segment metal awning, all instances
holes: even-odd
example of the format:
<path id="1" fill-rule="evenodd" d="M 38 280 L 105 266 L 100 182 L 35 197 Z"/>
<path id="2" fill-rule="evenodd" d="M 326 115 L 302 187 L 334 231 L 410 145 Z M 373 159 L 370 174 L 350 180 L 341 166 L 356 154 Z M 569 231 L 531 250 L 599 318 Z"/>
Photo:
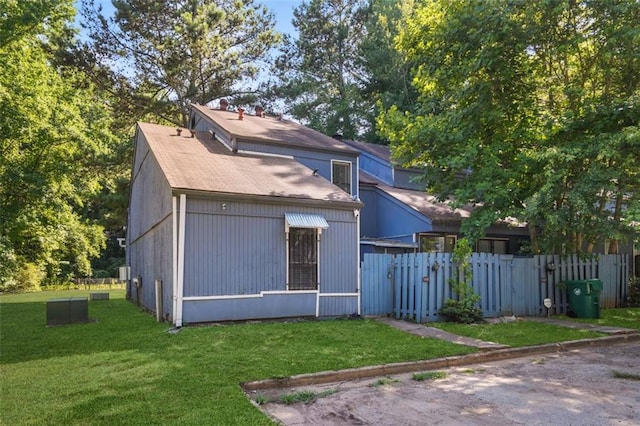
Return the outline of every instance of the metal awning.
<path id="1" fill-rule="evenodd" d="M 327 229 L 329 225 L 325 218 L 320 215 L 309 214 L 295 213 L 285 213 L 285 221 L 288 227 L 305 228 L 316 228 Z"/>

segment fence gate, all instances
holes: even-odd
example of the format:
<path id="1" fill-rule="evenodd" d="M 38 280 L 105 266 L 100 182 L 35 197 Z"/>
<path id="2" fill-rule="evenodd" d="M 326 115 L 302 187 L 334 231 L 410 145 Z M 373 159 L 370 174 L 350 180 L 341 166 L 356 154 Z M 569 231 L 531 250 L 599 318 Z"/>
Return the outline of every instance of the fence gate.
<path id="1" fill-rule="evenodd" d="M 561 282 L 567 280 L 596 278 L 602 280 L 604 285 L 600 298 L 600 306 L 606 308 L 619 307 L 625 296 L 628 277 L 627 255 L 609 255 L 583 259 L 575 255 L 563 258 L 555 255 L 543 255 L 525 258 L 519 258 L 512 255 L 495 255 L 484 253 L 472 253 L 471 264 L 473 275 L 472 286 L 481 299 L 479 304 L 485 318 L 505 315 L 532 316 L 547 315 L 543 303 L 545 297 L 552 300 L 551 314 L 561 314 L 567 311 L 566 295 Z M 378 254 L 365 254 L 364 261 L 361 266 L 362 286 L 362 315 L 392 315 L 399 319 L 411 319 L 419 322 L 434 321 L 438 319 L 437 313 L 447 299 L 456 297 L 451 288 L 450 279 L 456 276 L 458 266 L 451 262 L 451 253 L 414 253 L 398 255 Z"/>

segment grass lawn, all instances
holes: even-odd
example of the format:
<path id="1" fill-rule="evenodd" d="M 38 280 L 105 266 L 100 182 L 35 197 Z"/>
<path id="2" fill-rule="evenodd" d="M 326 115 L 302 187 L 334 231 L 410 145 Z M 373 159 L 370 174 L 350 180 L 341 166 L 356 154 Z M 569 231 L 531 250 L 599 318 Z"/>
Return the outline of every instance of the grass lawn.
<path id="1" fill-rule="evenodd" d="M 97 322 L 46 328 L 46 301 L 53 298 L 87 296 L 89 291 L 47 292 L 0 296 L 0 424 L 12 425 L 31 424 L 77 425 L 100 424 L 191 424 L 248 425 L 271 424 L 270 420 L 250 403 L 239 386 L 240 382 L 306 373 L 396 362 L 427 359 L 473 352 L 472 349 L 446 342 L 413 336 L 372 320 L 339 320 L 274 323 L 233 324 L 220 326 L 186 327 L 176 334 L 166 333 L 170 326 L 141 311 L 124 298 L 124 290 L 111 291 L 109 301 L 89 301 L 89 316 Z"/>
<path id="2" fill-rule="evenodd" d="M 454 334 L 475 338 L 486 341 L 508 345 L 514 347 L 518 347 L 536 345 L 604 336 L 604 334 L 586 330 L 579 330 L 543 323 L 524 321 L 514 321 L 510 322 L 498 323 L 472 324 L 470 325 L 444 322 L 438 323 L 429 323 L 428 326 L 433 326 Z"/>
<path id="3" fill-rule="evenodd" d="M 620 308 L 616 309 L 603 309 L 600 313 L 601 319 L 570 318 L 565 316 L 561 316 L 555 317 L 565 320 L 569 320 L 583 322 L 593 324 L 602 325 L 625 328 L 636 329 L 640 330 L 640 308 Z"/>

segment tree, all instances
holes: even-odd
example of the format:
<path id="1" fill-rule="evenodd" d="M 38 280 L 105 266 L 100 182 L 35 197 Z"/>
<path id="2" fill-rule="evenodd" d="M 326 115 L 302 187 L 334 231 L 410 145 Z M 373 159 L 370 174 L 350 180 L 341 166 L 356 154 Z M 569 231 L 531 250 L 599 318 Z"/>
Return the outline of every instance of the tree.
<path id="1" fill-rule="evenodd" d="M 243 79 L 253 79 L 257 73 L 256 61 L 263 59 L 280 39 L 273 29 L 273 15 L 264 7 L 259 7 L 251 0 L 242 1 L 230 0 L 113 0 L 115 14 L 106 18 L 92 0 L 83 0 L 84 23 L 90 38 L 82 52 L 85 68 L 102 87 L 113 91 L 121 101 L 120 109 L 127 112 L 130 118 L 150 117 L 155 121 L 169 122 L 186 127 L 190 103 L 206 104 L 217 98 L 237 95 L 243 92 L 239 85 Z"/>
<path id="2" fill-rule="evenodd" d="M 365 80 L 364 71 L 359 60 L 359 45 L 364 34 L 366 17 L 363 0 L 312 0 L 308 3 L 304 2 L 294 10 L 293 26 L 298 30 L 298 38 L 285 37 L 282 53 L 276 60 L 274 71 L 279 80 L 273 90 L 272 96 L 281 99 L 286 105 L 287 112 L 304 124 L 326 134 L 341 134 L 347 138 L 353 138 L 365 132 L 368 124 L 365 116 L 370 108 L 362 99 L 361 92 Z"/>
<path id="3" fill-rule="evenodd" d="M 368 104 L 375 107 L 364 108 L 369 113 L 366 118 L 368 131 L 363 136 L 368 142 L 387 143 L 376 131 L 377 118 L 380 114 L 395 105 L 401 111 L 412 111 L 417 101 L 417 91 L 411 83 L 411 76 L 412 64 L 400 52 L 395 49 L 395 40 L 398 35 L 403 24 L 411 15 L 415 8 L 414 1 L 382 0 L 372 0 L 369 5 L 366 24 L 366 30 L 359 47 L 360 61 L 364 70 L 362 74 L 363 83 L 362 96 Z"/>
<path id="4" fill-rule="evenodd" d="M 607 238 L 615 240 L 634 230 L 625 212 L 637 211 L 639 182 L 639 154 L 640 89 L 639 58 L 640 3 L 627 1 L 539 2 L 515 2 L 500 0 L 481 3 L 461 1 L 428 1 L 408 21 L 400 37 L 399 48 L 414 64 L 414 83 L 420 94 L 418 110 L 414 113 L 392 107 L 379 119 L 383 134 L 394 142 L 394 154 L 410 165 L 425 168 L 424 177 L 430 188 L 443 199 L 452 198 L 459 204 L 472 203 L 477 207 L 471 219 L 464 224 L 465 232 L 473 238 L 480 236 L 491 223 L 511 215 L 529 224 L 534 251 L 566 252 L 590 252 L 596 242 Z"/>
<path id="5" fill-rule="evenodd" d="M 65 282 L 72 274 L 91 274 L 90 259 L 98 255 L 104 241 L 102 227 L 81 214 L 86 199 L 100 189 L 101 162 L 109 155 L 116 141 L 109 129 L 110 115 L 99 95 L 85 83 L 85 77 L 74 70 L 56 67 L 56 52 L 70 33 L 69 25 L 74 13 L 71 0 L 39 2 L 34 10 L 34 4 L 8 2 L 2 25 L 0 60 L 3 65 L 0 71 L 0 196 L 0 287 L 39 285 L 43 279 L 49 282 Z"/>

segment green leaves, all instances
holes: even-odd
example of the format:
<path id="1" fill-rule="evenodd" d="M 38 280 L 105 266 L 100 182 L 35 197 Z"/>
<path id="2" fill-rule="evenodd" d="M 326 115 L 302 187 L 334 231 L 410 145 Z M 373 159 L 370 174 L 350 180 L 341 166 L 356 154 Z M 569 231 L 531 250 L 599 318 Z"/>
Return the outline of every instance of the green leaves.
<path id="1" fill-rule="evenodd" d="M 404 114 L 392 108 L 380 117 L 382 134 L 392 140 L 395 155 L 408 165 L 424 164 L 426 184 L 441 198 L 455 197 L 459 204 L 470 203 L 480 206 L 465 227 L 471 237 L 478 237 L 493 215 L 493 220 L 510 215 L 529 223 L 535 237 L 534 249 L 558 253 L 591 251 L 596 243 L 606 238 L 617 239 L 637 231 L 625 217 L 626 212 L 636 212 L 640 185 L 638 149 L 632 153 L 628 148 L 635 146 L 640 116 L 640 81 L 639 64 L 640 4 L 625 1 L 568 3 L 491 1 L 478 3 L 462 1 L 427 1 L 408 21 L 400 35 L 398 47 L 415 66 L 413 83 L 420 95 L 418 110 Z"/>
<path id="2" fill-rule="evenodd" d="M 368 124 L 365 118 L 366 105 L 361 95 L 363 70 L 359 62 L 358 47 L 364 32 L 365 13 L 362 9 L 364 3 L 359 0 L 313 0 L 294 9 L 293 25 L 298 29 L 298 38 L 294 40 L 286 38 L 280 55 L 277 59 L 273 70 L 279 81 L 271 89 L 273 97 L 284 101 L 289 113 L 306 125 L 329 135 L 340 133 L 346 138 L 351 139 L 361 134 Z"/>
<path id="3" fill-rule="evenodd" d="M 105 87 L 116 90 L 120 102 L 133 107 L 133 113 L 139 118 L 149 115 L 155 122 L 169 122 L 186 127 L 190 103 L 206 104 L 217 98 L 247 92 L 246 85 L 239 85 L 246 79 L 253 79 L 257 73 L 257 62 L 266 58 L 267 53 L 279 40 L 279 35 L 275 33 L 272 14 L 265 8 L 255 4 L 253 0 L 240 2 L 231 0 L 201 0 L 179 1 L 122 0 L 114 1 L 115 15 L 111 18 L 104 17 L 91 0 L 84 0 L 83 16 L 91 39 L 84 47 L 92 59 L 89 68 L 96 64 L 109 71 L 95 75 L 96 81 Z"/>
<path id="4" fill-rule="evenodd" d="M 84 82 L 85 77 L 70 69 L 55 66 L 61 46 L 59 37 L 52 29 L 65 28 L 72 14 L 60 14 L 60 8 L 70 7 L 70 2 L 39 2 L 41 9 L 50 13 L 44 18 L 46 25 L 31 27 L 33 31 L 7 41 L 0 49 L 0 60 L 3 64 L 0 74 L 0 186 L 1 255 L 8 263 L 0 278 L 0 287 L 38 285 L 43 277 L 50 282 L 68 280 L 72 274 L 91 274 L 89 259 L 97 256 L 105 240 L 102 227 L 84 218 L 82 209 L 89 198 L 99 190 L 104 168 L 102 162 L 112 151 L 118 141 L 110 131 L 110 119 L 103 100 Z M 32 4 L 23 3 L 12 9 L 16 16 L 30 16 Z"/>

